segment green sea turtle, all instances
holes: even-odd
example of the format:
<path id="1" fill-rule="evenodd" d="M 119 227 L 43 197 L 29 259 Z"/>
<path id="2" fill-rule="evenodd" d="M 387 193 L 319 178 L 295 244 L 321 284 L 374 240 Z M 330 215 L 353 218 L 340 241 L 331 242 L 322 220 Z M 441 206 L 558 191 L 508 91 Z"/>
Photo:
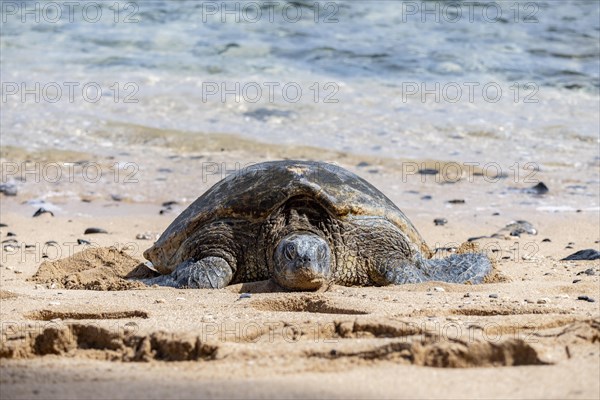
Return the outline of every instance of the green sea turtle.
<path id="1" fill-rule="evenodd" d="M 281 287 L 293 290 L 316 290 L 332 284 L 345 285 L 386 285 L 435 281 L 480 283 L 492 268 L 489 258 L 480 253 L 456 254 L 443 259 L 431 259 L 432 253 L 410 221 L 397 206 L 367 181 L 336 165 L 320 162 L 286 160 L 255 164 L 218 182 L 177 217 L 157 241 L 144 255 L 163 276 L 146 280 L 146 283 L 189 288 L 222 288 L 230 284 L 272 279 Z"/>

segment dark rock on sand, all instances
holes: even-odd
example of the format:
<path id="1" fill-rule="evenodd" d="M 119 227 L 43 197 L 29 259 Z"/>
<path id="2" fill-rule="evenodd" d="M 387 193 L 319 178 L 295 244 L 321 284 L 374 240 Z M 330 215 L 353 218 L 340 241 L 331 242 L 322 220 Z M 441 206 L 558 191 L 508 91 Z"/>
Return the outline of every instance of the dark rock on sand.
<path id="1" fill-rule="evenodd" d="M 6 236 L 8 237 L 17 236 L 14 232 L 7 232 Z"/>
<path id="2" fill-rule="evenodd" d="M 52 216 L 54 216 L 53 212 L 45 209 L 45 208 L 41 207 L 43 208 L 39 208 L 33 215 L 33 217 L 37 217 L 42 215 L 43 214 L 47 213 L 51 215 Z"/>
<path id="3" fill-rule="evenodd" d="M 77 239 L 77 244 L 80 245 L 89 245 L 92 243 L 87 240 L 83 239 Z"/>
<path id="4" fill-rule="evenodd" d="M 446 218 L 437 218 L 433 221 L 436 226 L 442 226 L 446 224 L 448 222 Z"/>
<path id="5" fill-rule="evenodd" d="M 465 202 L 465 200 L 463 199 L 454 199 L 446 201 L 451 204 L 464 204 Z"/>
<path id="6" fill-rule="evenodd" d="M 592 268 L 588 268 L 587 270 L 581 271 L 577 273 L 577 276 L 586 274 L 584 275 L 592 276 L 596 275 L 596 271 Z"/>
<path id="7" fill-rule="evenodd" d="M 89 227 L 91 228 L 87 228 L 84 232 L 84 234 L 106 234 L 109 233 L 105 230 L 101 228 L 93 227 Z"/>
<path id="8" fill-rule="evenodd" d="M 549 191 L 548 187 L 542 182 L 539 182 L 538 184 L 526 190 L 529 194 L 530 193 L 538 195 L 542 195 L 548 193 Z"/>
<path id="9" fill-rule="evenodd" d="M 595 302 L 595 299 L 592 298 L 586 295 L 582 295 L 577 297 L 577 300 L 580 300 L 590 302 Z"/>
<path id="10" fill-rule="evenodd" d="M 537 229 L 530 223 L 526 221 L 522 220 L 516 220 L 518 221 L 513 221 L 505 226 L 499 233 L 505 231 L 509 232 L 510 236 L 514 236 L 519 237 L 520 235 L 525 233 L 531 235 L 537 235 Z"/>
<path id="11" fill-rule="evenodd" d="M 471 242 L 477 240 L 486 238 L 490 238 L 490 236 L 477 236 L 475 237 L 471 237 L 466 240 L 469 242 Z"/>
<path id="12" fill-rule="evenodd" d="M 563 261 L 570 261 L 575 260 L 573 261 L 582 260 L 595 260 L 600 259 L 600 252 L 594 249 L 584 249 L 586 250 L 581 250 L 574 253 L 560 260 Z"/>
<path id="13" fill-rule="evenodd" d="M 0 193 L 2 193 L 7 196 L 16 196 L 17 194 L 17 187 L 15 183 L 7 182 L 9 183 L 4 183 L 0 184 Z"/>
<path id="14" fill-rule="evenodd" d="M 543 242 L 550 242 L 552 241 L 548 238 L 546 238 L 541 241 Z"/>
<path id="15" fill-rule="evenodd" d="M 419 169 L 418 172 L 419 174 L 424 175 L 435 175 L 439 173 L 438 169 L 426 168 L 424 169 Z"/>

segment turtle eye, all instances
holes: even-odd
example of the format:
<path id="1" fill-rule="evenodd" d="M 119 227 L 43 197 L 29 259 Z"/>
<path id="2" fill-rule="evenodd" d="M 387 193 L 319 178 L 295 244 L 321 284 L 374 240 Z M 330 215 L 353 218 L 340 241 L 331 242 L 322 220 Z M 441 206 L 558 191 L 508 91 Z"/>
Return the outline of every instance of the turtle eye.
<path id="1" fill-rule="evenodd" d="M 294 259 L 296 255 L 296 249 L 294 244 L 292 243 L 288 243 L 287 245 L 286 243 L 284 254 L 285 252 L 285 257 L 290 261 Z"/>

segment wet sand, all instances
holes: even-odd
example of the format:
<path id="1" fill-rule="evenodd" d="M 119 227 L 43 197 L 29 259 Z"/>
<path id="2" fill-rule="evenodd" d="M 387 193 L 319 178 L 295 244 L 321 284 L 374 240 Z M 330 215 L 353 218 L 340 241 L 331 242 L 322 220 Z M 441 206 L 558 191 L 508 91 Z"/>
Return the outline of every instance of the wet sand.
<path id="1" fill-rule="evenodd" d="M 138 182 L 126 184 L 109 179 L 99 181 L 45 182 L 17 181 L 18 196 L 2 196 L 1 236 L 4 242 L 0 272 L 2 336 L 0 381 L 2 398 L 459 398 L 599 398 L 600 364 L 599 261 L 559 261 L 575 251 L 599 247 L 597 195 L 591 189 L 582 194 L 568 186 L 585 185 L 598 174 L 593 168 L 576 173 L 559 167 L 543 168 L 536 177 L 548 185 L 550 192 L 540 197 L 523 191 L 534 184 L 510 179 L 487 179 L 479 172 L 472 180 L 434 179 L 437 175 L 406 174 L 406 165 L 396 160 L 364 158 L 357 155 L 256 146 L 251 154 L 232 139 L 229 147 L 217 142 L 210 148 L 183 149 L 184 145 L 142 153 L 132 146 L 126 154 L 39 155 L 3 149 L 2 160 L 12 162 L 93 161 L 109 172 L 113 162 L 132 161 L 138 169 Z M 219 173 L 201 174 L 210 163 L 233 165 L 286 157 L 334 160 L 374 183 L 404 211 L 430 246 L 449 253 L 470 237 L 494 234 L 515 219 L 527 219 L 537 230 L 537 235 L 504 236 L 476 241 L 495 259 L 503 280 L 475 286 L 433 282 L 393 287 L 348 288 L 337 286 L 324 293 L 264 293 L 267 284 L 237 285 L 218 291 L 136 287 L 123 290 L 72 290 L 59 283 L 31 280 L 42 262 L 62 259 L 87 248 L 113 246 L 124 252 L 134 265 L 153 241 L 185 207 L 219 178 Z M 412 160 L 417 166 L 435 167 L 435 160 Z M 45 206 L 55 213 L 32 217 L 37 208 Z M 83 235 L 88 227 L 102 228 L 108 233 Z M 447 218 L 447 225 L 434 226 L 433 218 Z M 592 298 L 595 302 L 577 299 L 581 296 Z M 466 203 L 447 203 L 458 198 Z M 77 245 L 78 239 L 91 242 Z"/>

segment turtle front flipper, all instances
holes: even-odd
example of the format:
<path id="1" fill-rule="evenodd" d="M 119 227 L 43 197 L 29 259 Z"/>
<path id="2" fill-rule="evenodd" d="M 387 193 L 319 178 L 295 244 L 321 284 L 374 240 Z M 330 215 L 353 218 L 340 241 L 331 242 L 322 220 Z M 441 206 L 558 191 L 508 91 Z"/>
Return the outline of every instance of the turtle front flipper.
<path id="1" fill-rule="evenodd" d="M 171 274 L 149 279 L 142 280 L 145 284 L 150 285 L 156 284 L 162 286 L 167 286 L 181 288 L 211 288 L 218 289 L 223 288 L 228 285 L 233 276 L 233 271 L 229 264 L 223 258 L 217 257 L 206 257 L 199 260 L 187 260 L 179 264 Z"/>
<path id="2" fill-rule="evenodd" d="M 492 265 L 489 259 L 485 254 L 479 253 L 469 253 L 465 254 L 455 254 L 443 259 L 425 259 L 419 253 L 412 259 L 394 259 L 381 262 L 375 268 L 374 273 L 370 276 L 376 284 L 381 285 L 417 283 L 428 281 L 441 281 L 451 283 L 468 283 L 477 284 L 482 283 L 484 279 L 492 270 Z"/>

